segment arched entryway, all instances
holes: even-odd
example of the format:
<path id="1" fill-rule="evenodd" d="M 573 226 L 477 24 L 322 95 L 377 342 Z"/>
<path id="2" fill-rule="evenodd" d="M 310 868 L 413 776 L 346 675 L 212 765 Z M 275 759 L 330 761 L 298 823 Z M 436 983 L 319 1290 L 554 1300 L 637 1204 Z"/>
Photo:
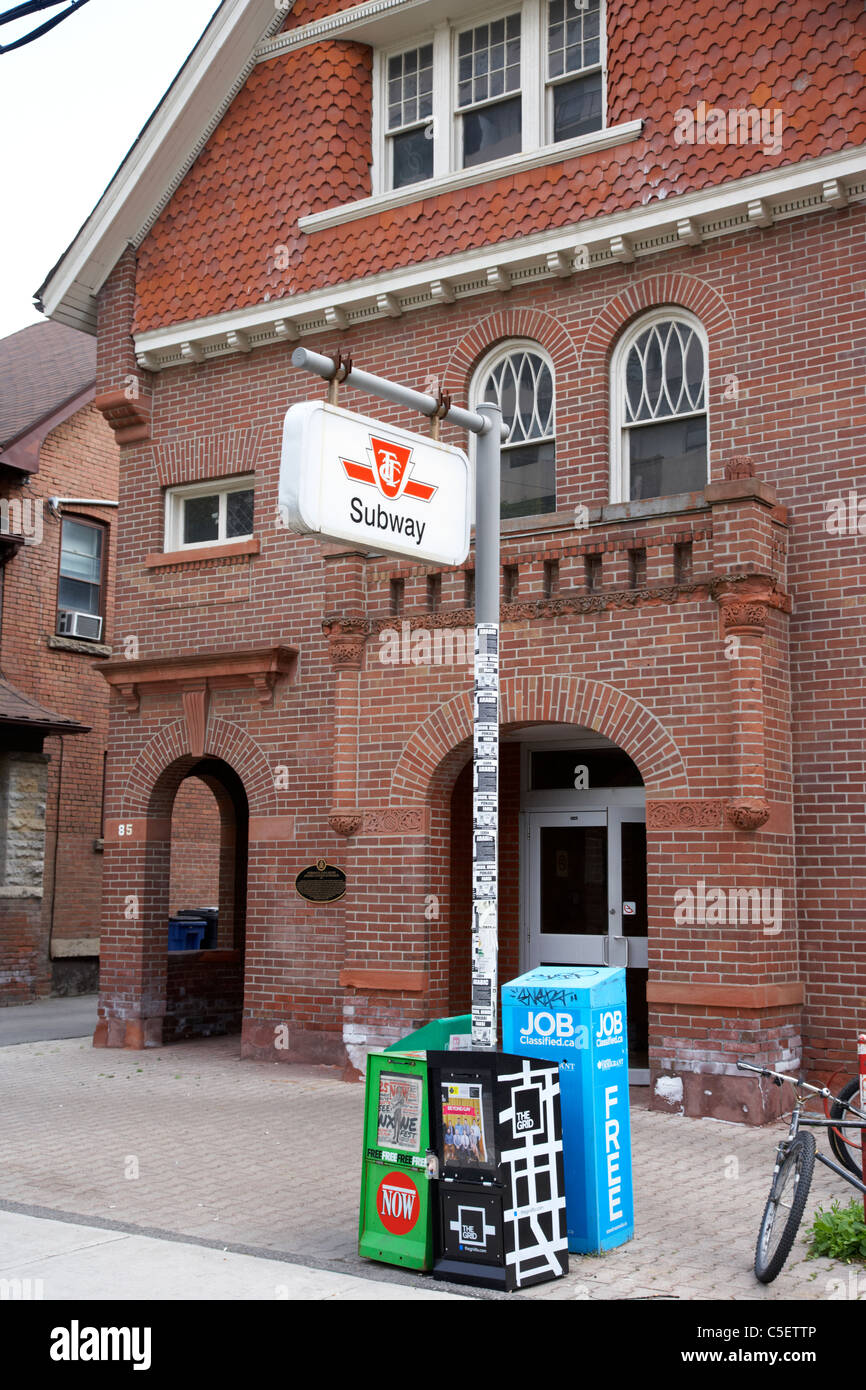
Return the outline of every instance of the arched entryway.
<path id="1" fill-rule="evenodd" d="M 546 959 L 545 946 L 566 946 L 552 958 L 626 965 L 630 1001 L 633 1080 L 646 1081 L 650 1057 L 646 982 L 661 953 L 662 926 L 654 884 L 665 871 L 660 844 L 652 830 L 647 841 L 645 810 L 647 796 L 670 798 L 689 794 L 684 764 L 675 742 L 651 711 L 616 688 L 577 677 L 536 676 L 505 679 L 501 699 L 500 854 L 500 983 Z M 431 824 L 430 883 L 439 913 L 430 930 L 431 1016 L 469 1009 L 471 909 L 471 696 L 457 696 L 430 716 L 407 743 L 392 781 L 392 798 L 405 804 L 416 797 L 426 803 Z M 563 911 L 563 892 L 579 910 L 566 933 L 545 932 L 544 921 Z M 560 895 L 549 881 L 558 869 L 562 879 Z M 605 916 L 616 930 L 601 930 Z M 591 912 L 585 907 L 592 888 Z"/>
<path id="2" fill-rule="evenodd" d="M 190 1037 L 222 1035 L 241 1032 L 243 1004 L 249 809 L 243 783 L 231 767 L 220 759 L 208 758 L 197 761 L 176 788 L 172 807 L 168 896 L 166 1004 L 163 1038 L 164 1043 Z M 205 922 L 204 933 L 197 925 L 185 930 L 183 923 Z"/>

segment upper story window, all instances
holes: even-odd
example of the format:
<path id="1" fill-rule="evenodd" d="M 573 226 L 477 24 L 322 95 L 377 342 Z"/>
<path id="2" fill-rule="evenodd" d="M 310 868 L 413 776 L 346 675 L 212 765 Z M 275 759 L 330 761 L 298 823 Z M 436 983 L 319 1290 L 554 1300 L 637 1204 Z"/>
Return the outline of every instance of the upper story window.
<path id="1" fill-rule="evenodd" d="M 708 479 L 708 438 L 705 335 L 699 321 L 681 311 L 665 309 L 639 320 L 623 337 L 613 357 L 611 382 L 613 462 L 612 475 L 612 501 L 625 501 L 664 496 L 703 489 Z"/>
<path id="2" fill-rule="evenodd" d="M 251 538 L 253 534 L 254 504 L 253 479 L 248 477 L 213 480 L 172 489 L 166 494 L 165 549 L 171 551 L 195 547 L 210 546 Z"/>
<path id="3" fill-rule="evenodd" d="M 604 36 L 601 0 L 525 0 L 522 5 L 482 15 L 472 24 L 445 21 L 413 47 L 376 53 L 374 192 L 384 192 L 572 140 L 605 127 L 603 78 Z"/>
<path id="4" fill-rule="evenodd" d="M 104 619 L 104 574 L 105 528 L 102 524 L 64 517 L 62 521 L 58 592 L 57 632 L 61 635 L 97 641 L 101 638 Z"/>
<path id="5" fill-rule="evenodd" d="M 521 16 L 519 12 L 498 20 L 460 32 L 457 37 L 457 105 L 461 126 L 462 167 L 467 167 L 505 157 L 521 151 Z"/>
<path id="6" fill-rule="evenodd" d="M 475 405 L 486 401 L 499 405 L 509 433 L 502 446 L 501 465 L 502 472 L 501 515 L 503 519 L 548 513 L 556 510 L 555 481 L 555 410 L 553 369 L 549 358 L 536 343 L 511 341 L 488 356 L 476 374 L 472 395 Z"/>
<path id="7" fill-rule="evenodd" d="M 549 0 L 547 34 L 548 123 L 551 142 L 558 143 L 603 127 L 600 14 L 600 4 L 587 1 L 582 5 L 572 0 Z"/>
<path id="8" fill-rule="evenodd" d="M 433 106 L 433 43 L 390 57 L 387 64 L 387 135 L 389 151 L 389 163 L 392 173 L 392 187 L 398 188 L 433 176 L 433 147 L 431 121 Z"/>

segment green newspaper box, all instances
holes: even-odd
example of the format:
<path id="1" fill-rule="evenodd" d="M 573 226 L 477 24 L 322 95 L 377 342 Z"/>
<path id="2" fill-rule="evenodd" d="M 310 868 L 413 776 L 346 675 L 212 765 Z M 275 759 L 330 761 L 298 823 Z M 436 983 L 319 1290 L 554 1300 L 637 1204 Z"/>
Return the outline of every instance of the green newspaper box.
<path id="1" fill-rule="evenodd" d="M 359 1230 L 359 1254 L 364 1257 L 422 1271 L 432 1267 L 432 1224 L 426 1154 L 429 1138 L 426 1052 L 370 1053 L 367 1058 L 363 1164 Z"/>

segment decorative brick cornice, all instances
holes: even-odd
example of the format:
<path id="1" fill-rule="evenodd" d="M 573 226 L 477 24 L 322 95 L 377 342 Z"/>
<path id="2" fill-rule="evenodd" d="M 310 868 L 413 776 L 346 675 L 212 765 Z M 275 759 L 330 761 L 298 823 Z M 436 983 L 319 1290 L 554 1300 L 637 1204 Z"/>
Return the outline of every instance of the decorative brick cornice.
<path id="1" fill-rule="evenodd" d="M 94 405 L 101 412 L 116 436 L 118 444 L 123 445 L 146 440 L 151 437 L 151 404 L 149 395 L 143 395 L 130 399 L 123 389 L 100 393 L 94 399 Z"/>
<path id="2" fill-rule="evenodd" d="M 271 704 L 275 683 L 286 677 L 292 678 L 297 662 L 297 647 L 279 646 L 198 653 L 185 656 L 159 657 L 101 662 L 97 667 L 111 686 L 117 690 L 130 712 L 137 712 L 142 693 L 181 693 L 194 689 L 220 689 L 248 686 L 255 691 L 260 705 Z"/>

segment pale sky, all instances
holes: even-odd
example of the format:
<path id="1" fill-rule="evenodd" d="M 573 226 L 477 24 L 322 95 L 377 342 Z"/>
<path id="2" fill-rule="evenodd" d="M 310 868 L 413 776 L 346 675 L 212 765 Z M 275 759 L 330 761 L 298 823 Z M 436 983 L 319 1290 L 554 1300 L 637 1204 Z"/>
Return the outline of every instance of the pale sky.
<path id="1" fill-rule="evenodd" d="M 92 210 L 141 129 L 217 9 L 219 0 L 89 0 L 87 5 L 30 45 L 0 56 L 0 170 L 2 194 L 0 217 L 0 338 L 42 319 L 31 298 Z M 61 6 L 0 27 L 0 44 L 6 44 L 60 11 Z M 0 13 L 13 9 L 16 0 L 0 0 Z"/>

